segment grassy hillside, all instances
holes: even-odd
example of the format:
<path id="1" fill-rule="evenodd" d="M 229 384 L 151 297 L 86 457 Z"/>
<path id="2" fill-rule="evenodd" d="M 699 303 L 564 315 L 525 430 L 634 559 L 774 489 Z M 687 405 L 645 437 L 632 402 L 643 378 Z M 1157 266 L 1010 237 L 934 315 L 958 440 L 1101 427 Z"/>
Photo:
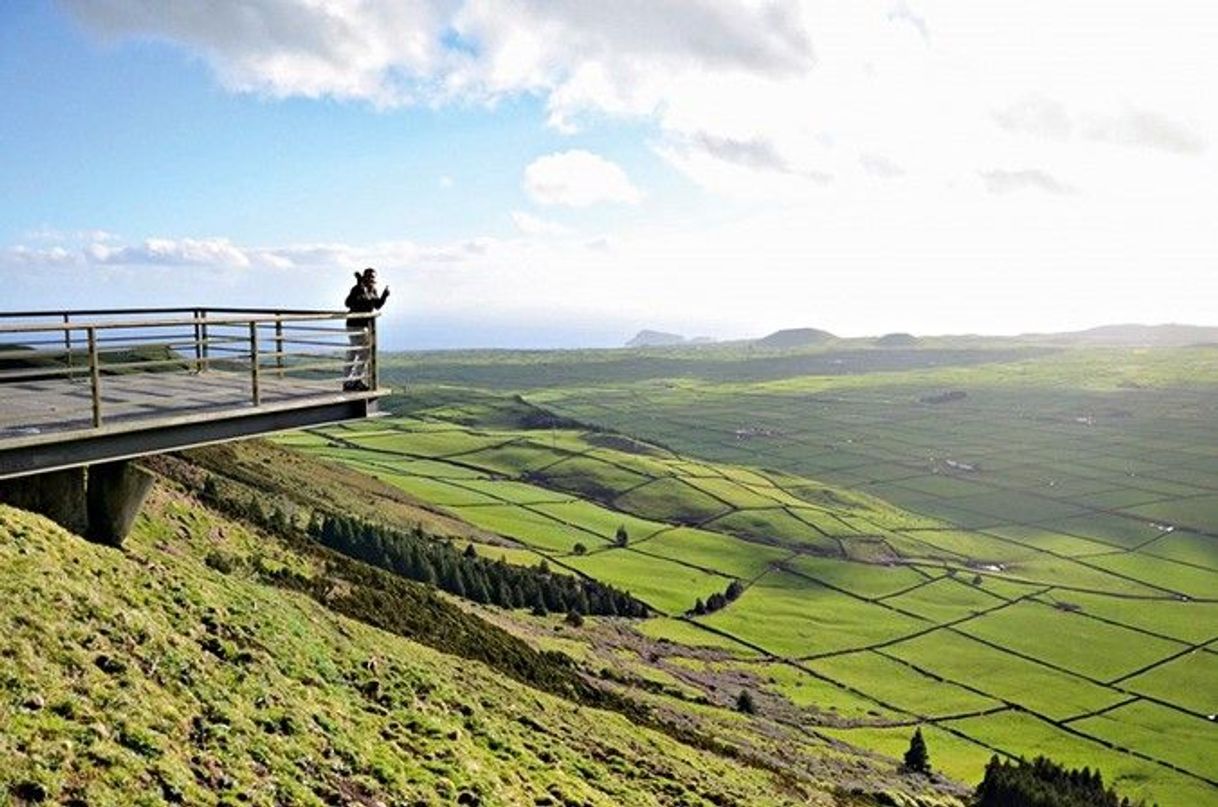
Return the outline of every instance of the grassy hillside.
<path id="1" fill-rule="evenodd" d="M 928 789 L 925 779 L 897 777 L 888 765 L 811 735 L 796 739 L 752 730 L 734 710 L 697 705 L 672 688 L 603 667 L 593 677 L 559 649 L 559 618 L 496 628 L 492 609 L 460 608 L 426 589 L 295 539 L 260 531 L 207 508 L 189 492 L 211 472 L 191 463 L 164 457 L 156 467 L 178 481 L 161 480 L 123 551 L 94 546 L 31 514 L 0 507 L 0 624 L 6 635 L 0 668 L 0 803 L 188 804 L 865 804 L 869 793 L 886 792 L 899 803 L 952 804 L 951 788 Z M 306 463 L 280 469 L 275 485 L 249 487 L 238 479 L 277 451 L 266 446 L 225 465 L 224 496 L 256 496 L 261 506 L 287 507 L 322 483 L 340 500 L 369 490 L 369 480 L 338 468 Z M 613 631 L 620 620 L 608 619 L 587 628 Z"/>
<path id="2" fill-rule="evenodd" d="M 509 681 L 485 666 L 466 663 L 336 614 L 303 595 L 288 593 L 259 581 L 258 569 L 310 573 L 308 562 L 172 493 L 160 492 L 125 553 L 90 545 L 37 517 L 0 507 L 0 620 L 7 638 L 0 658 L 4 695 L 0 703 L 0 784 L 13 802 L 47 800 L 109 803 L 400 804 L 443 801 L 467 804 L 785 803 L 827 797 L 777 786 L 771 775 L 689 748 L 610 713 L 585 708 Z"/>
<path id="3" fill-rule="evenodd" d="M 902 374 L 900 393 L 873 393 L 875 408 L 910 407 L 919 418 L 859 420 L 852 389 L 884 376 L 842 379 L 836 395 L 807 397 L 802 388 L 835 383 L 807 378 L 802 387 L 679 385 L 552 391 L 537 396 L 560 406 L 562 428 L 522 429 L 504 411 L 490 418 L 494 397 L 476 393 L 467 409 L 461 390 L 427 391 L 393 406 L 411 417 L 288 438 L 300 450 L 348 463 L 516 545 L 516 562 L 547 562 L 628 589 L 667 617 L 635 624 L 632 638 L 569 636 L 558 648 L 582 658 L 641 652 L 628 669 L 721 704 L 742 686 L 761 695 L 762 712 L 893 757 L 903 753 L 912 723 L 923 723 L 936 766 L 961 780 L 975 780 L 993 752 L 1012 758 L 1046 751 L 1071 765 L 1099 767 L 1121 792 L 1171 805 L 1212 798 L 1218 775 L 1211 762 L 1218 743 L 1206 717 L 1215 711 L 1205 673 L 1218 629 L 1211 544 L 1207 536 L 1087 507 L 1087 490 L 1064 485 L 1055 497 L 1001 489 L 1005 465 L 983 460 L 980 472 L 953 453 L 924 466 L 893 458 L 905 444 L 857 433 L 933 428 L 967 452 L 971 441 L 1004 439 L 1001 431 L 963 428 L 966 415 L 998 392 L 980 389 L 981 370 L 965 396 L 944 396 L 945 404 L 921 403 L 959 369 L 931 371 L 919 386 Z M 900 468 L 896 483 L 921 492 L 913 511 L 790 472 L 805 463 L 834 479 L 834 455 L 846 451 Z M 708 613 L 687 613 L 735 579 L 744 583 L 744 595 Z M 1011 452 L 1037 445 L 1034 428 L 1009 426 Z M 596 421 L 658 441 L 649 444 L 618 433 L 572 428 L 571 423 Z M 1178 372 L 1146 360 L 1120 371 L 1148 375 Z M 986 525 L 956 519 L 965 506 L 994 514 Z M 748 453 L 749 466 L 705 460 L 718 452 Z M 998 386 L 1014 371 L 995 367 L 985 372 Z M 918 505 L 958 500 L 970 504 L 931 510 Z M 1029 401 L 1035 391 L 1010 383 L 1011 392 Z M 1052 378 L 1061 367 L 1026 369 Z M 1056 528 L 1034 524 L 1040 518 L 1062 522 Z M 615 541 L 618 526 L 629 536 L 624 546 Z M 1059 398 L 1087 395 L 1053 388 Z M 1112 440 L 1096 452 L 1123 450 Z M 837 440 L 831 452 L 813 440 Z M 1181 749 L 1184 736 L 1200 753 Z"/>

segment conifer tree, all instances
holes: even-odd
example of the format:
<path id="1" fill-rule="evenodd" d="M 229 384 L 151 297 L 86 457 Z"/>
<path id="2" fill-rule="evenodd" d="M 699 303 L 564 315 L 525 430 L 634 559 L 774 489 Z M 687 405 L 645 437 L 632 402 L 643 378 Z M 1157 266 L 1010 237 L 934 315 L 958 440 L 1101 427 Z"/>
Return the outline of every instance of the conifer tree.
<path id="1" fill-rule="evenodd" d="M 931 773 L 931 769 L 928 750 L 919 726 L 912 736 L 909 747 L 904 756 L 904 771 L 926 774 Z"/>

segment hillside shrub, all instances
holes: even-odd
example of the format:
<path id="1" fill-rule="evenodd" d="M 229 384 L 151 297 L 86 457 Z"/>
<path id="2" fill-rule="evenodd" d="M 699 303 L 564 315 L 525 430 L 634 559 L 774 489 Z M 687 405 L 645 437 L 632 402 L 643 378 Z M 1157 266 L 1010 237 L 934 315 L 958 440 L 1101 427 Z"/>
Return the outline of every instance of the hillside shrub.
<path id="1" fill-rule="evenodd" d="M 1119 797 L 1114 790 L 1105 788 L 1100 772 L 1089 768 L 1069 769 L 1040 755 L 1030 762 L 1023 759 L 1012 762 L 1000 760 L 995 754 L 987 765 L 983 780 L 975 790 L 973 807 L 1133 807 L 1129 799 Z"/>

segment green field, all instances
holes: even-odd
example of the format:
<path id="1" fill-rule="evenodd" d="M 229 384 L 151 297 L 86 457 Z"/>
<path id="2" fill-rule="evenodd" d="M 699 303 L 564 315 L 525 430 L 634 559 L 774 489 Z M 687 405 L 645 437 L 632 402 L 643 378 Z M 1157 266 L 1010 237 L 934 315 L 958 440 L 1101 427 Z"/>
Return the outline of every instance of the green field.
<path id="1" fill-rule="evenodd" d="M 676 354 L 643 361 L 629 354 L 397 357 L 388 364 L 409 379 L 444 380 L 445 391 L 422 387 L 392 405 L 402 416 L 380 421 L 375 432 L 332 430 L 287 438 L 296 449 L 368 470 L 439 508 L 568 568 L 630 590 L 660 613 L 677 616 L 734 578 L 746 585 L 743 596 L 713 614 L 636 625 L 637 633 L 671 648 L 688 648 L 692 665 L 712 663 L 716 675 L 756 684 L 834 735 L 887 754 L 899 753 L 909 731 L 920 720 L 945 772 L 974 780 L 993 751 L 1015 756 L 1051 750 L 1073 764 L 1098 765 L 1132 794 L 1161 804 L 1192 803 L 1199 793 L 1218 802 L 1217 654 L 1204 646 L 1218 639 L 1218 348 L 1131 350 L 928 349 L 893 365 L 894 356 L 840 355 L 849 370 L 826 369 L 837 354 L 737 355 L 727 350 L 695 360 Z M 507 411 L 534 404 L 560 419 L 549 429 L 523 430 Z M 496 393 L 466 392 L 462 385 L 523 393 L 512 405 Z M 629 536 L 626 548 L 613 547 L 620 525 Z M 945 403 L 935 402 L 944 390 L 964 391 Z M 700 653 L 723 653 L 717 662 L 697 662 Z M 477 407 L 461 406 L 461 395 L 475 396 Z M 760 668 L 751 659 L 762 653 L 770 659 Z"/>

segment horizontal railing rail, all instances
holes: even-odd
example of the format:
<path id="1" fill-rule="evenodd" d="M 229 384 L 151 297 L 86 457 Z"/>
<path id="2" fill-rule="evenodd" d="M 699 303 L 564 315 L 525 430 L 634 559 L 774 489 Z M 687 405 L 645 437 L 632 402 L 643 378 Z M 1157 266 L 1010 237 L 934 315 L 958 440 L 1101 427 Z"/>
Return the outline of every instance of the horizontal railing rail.
<path id="1" fill-rule="evenodd" d="M 134 418 L 141 413 L 226 406 L 261 406 L 269 396 L 281 400 L 330 392 L 372 392 L 378 390 L 376 313 L 288 309 L 164 307 L 144 308 L 0 312 L 0 442 L 7 434 L 58 428 L 102 428 L 111 417 Z M 88 412 L 72 409 L 87 399 Z M 50 401 L 43 413 L 39 401 Z"/>

